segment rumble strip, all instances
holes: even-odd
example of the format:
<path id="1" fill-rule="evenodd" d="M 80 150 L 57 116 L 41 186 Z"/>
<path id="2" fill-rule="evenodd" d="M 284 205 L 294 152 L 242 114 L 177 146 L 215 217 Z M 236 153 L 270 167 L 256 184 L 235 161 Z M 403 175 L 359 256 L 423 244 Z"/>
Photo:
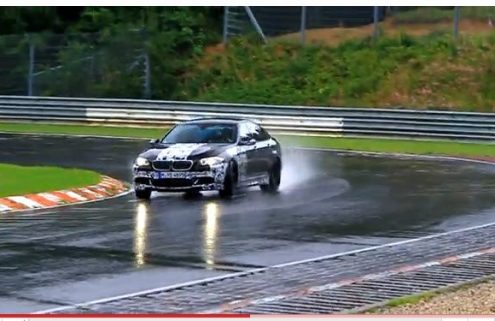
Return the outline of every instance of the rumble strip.
<path id="1" fill-rule="evenodd" d="M 127 192 L 129 188 L 125 183 L 107 176 L 102 175 L 100 183 L 90 186 L 57 191 L 25 195 L 23 196 L 12 196 L 0 198 L 0 213 L 37 209 L 51 208 L 70 204 L 90 202 L 118 196 Z"/>

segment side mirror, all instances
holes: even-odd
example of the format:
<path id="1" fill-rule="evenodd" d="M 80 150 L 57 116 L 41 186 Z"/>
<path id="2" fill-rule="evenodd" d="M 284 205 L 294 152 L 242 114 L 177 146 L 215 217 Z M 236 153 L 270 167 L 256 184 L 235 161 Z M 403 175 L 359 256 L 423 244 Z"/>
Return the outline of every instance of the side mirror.
<path id="1" fill-rule="evenodd" d="M 256 144 L 256 140 L 252 138 L 245 136 L 240 138 L 239 145 L 244 146 L 250 146 Z"/>
<path id="2" fill-rule="evenodd" d="M 149 142 L 150 145 L 153 146 L 159 143 L 161 141 L 158 139 L 151 139 Z"/>

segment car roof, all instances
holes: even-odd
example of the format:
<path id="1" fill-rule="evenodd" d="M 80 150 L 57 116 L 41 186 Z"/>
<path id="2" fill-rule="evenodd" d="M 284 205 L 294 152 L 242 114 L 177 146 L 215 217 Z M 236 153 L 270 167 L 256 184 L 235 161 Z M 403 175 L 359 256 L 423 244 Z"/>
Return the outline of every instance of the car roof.
<path id="1" fill-rule="evenodd" d="M 212 117 L 210 118 L 199 118 L 183 122 L 182 124 L 187 123 L 215 123 L 234 124 L 238 124 L 244 122 L 253 122 L 250 120 L 242 118 L 230 117 Z"/>

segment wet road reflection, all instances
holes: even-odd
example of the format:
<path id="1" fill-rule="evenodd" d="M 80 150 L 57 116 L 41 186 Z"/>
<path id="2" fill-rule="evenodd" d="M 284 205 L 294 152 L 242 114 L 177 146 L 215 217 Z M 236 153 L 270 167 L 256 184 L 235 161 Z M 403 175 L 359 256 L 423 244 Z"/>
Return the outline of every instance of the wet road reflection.
<path id="1" fill-rule="evenodd" d="M 145 264 L 145 258 L 147 239 L 147 235 L 148 207 L 147 203 L 138 203 L 136 207 L 135 223 L 134 238 L 134 245 L 135 261 L 137 268 Z"/>
<path id="2" fill-rule="evenodd" d="M 216 202 L 210 201 L 205 204 L 204 209 L 204 218 L 205 216 L 204 230 L 203 258 L 206 263 L 207 267 L 211 269 L 215 263 L 215 256 L 217 239 L 217 235 L 219 227 L 219 217 L 221 213 L 219 206 Z"/>

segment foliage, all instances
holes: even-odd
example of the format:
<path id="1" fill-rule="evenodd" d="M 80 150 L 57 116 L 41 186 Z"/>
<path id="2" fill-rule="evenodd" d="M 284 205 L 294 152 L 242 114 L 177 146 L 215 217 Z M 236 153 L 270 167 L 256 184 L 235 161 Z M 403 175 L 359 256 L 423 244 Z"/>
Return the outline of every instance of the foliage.
<path id="1" fill-rule="evenodd" d="M 177 79 L 190 68 L 191 58 L 201 53 L 206 45 L 218 40 L 218 21 L 213 22 L 217 8 L 185 7 L 161 7 L 157 8 L 147 7 L 132 11 L 121 8 L 90 7 L 83 10 L 79 23 L 71 27 L 71 34 L 65 36 L 66 45 L 57 54 L 56 62 L 61 68 L 45 68 L 36 77 L 37 94 L 44 95 L 142 98 L 163 97 L 172 98 L 176 90 Z M 146 91 L 144 87 L 147 61 L 149 64 L 151 97 L 145 97 Z"/>
<path id="2" fill-rule="evenodd" d="M 409 23 L 409 24 L 428 23 L 434 23 L 446 21 L 452 21 L 454 13 L 453 12 L 452 7 L 421 7 L 404 10 L 400 7 L 393 14 L 393 19 L 394 23 L 404 24 Z M 495 7 L 481 7 L 467 6 L 460 8 L 460 15 L 461 19 L 478 20 L 485 21 L 488 19 L 495 19 Z"/>
<path id="3" fill-rule="evenodd" d="M 495 76 L 493 69 L 495 43 L 493 35 L 466 38 L 456 45 L 448 34 L 436 33 L 427 36 L 415 37 L 404 34 L 394 37 L 382 37 L 374 43 L 371 39 L 347 41 L 335 47 L 319 45 L 307 45 L 303 47 L 295 43 L 273 41 L 264 47 L 254 44 L 243 38 L 236 39 L 224 52 L 207 56 L 198 61 L 195 69 L 182 79 L 181 99 L 196 100 L 303 105 L 389 107 L 410 107 L 440 109 L 461 109 L 493 111 L 495 107 Z"/>

